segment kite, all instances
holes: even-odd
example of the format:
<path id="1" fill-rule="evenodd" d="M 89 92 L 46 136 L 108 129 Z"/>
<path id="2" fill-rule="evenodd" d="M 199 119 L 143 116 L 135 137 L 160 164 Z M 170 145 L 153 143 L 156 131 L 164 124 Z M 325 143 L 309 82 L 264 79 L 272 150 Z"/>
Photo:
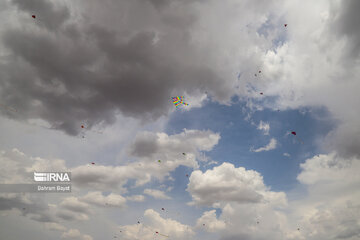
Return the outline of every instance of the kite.
<path id="1" fill-rule="evenodd" d="M 261 73 L 261 70 L 259 70 L 259 73 Z"/>
<path id="2" fill-rule="evenodd" d="M 189 177 L 188 173 L 187 175 L 186 173 L 186 177 Z"/>
<path id="3" fill-rule="evenodd" d="M 31 15 L 33 16 L 31 17 L 35 19 L 37 17 L 35 15 Z"/>
<path id="4" fill-rule="evenodd" d="M 81 125 L 81 128 L 84 129 L 88 130 L 92 132 L 99 133 L 97 134 L 102 134 L 102 132 L 93 130 L 89 130 L 89 128 L 88 128 L 83 125 Z"/>
<path id="5" fill-rule="evenodd" d="M 95 165 L 95 163 L 93 162 L 90 164 Z"/>
<path id="6" fill-rule="evenodd" d="M 172 100 L 174 104 L 176 107 L 177 108 L 182 104 L 187 106 L 190 104 L 188 104 L 184 102 L 183 103 L 184 97 L 185 96 L 175 96 L 177 97 L 172 97 Z"/>
<path id="7" fill-rule="evenodd" d="M 254 75 L 257 76 L 257 74 Z"/>
<path id="8" fill-rule="evenodd" d="M 181 153 L 184 155 L 186 155 L 186 153 Z"/>
<path id="9" fill-rule="evenodd" d="M 260 92 L 260 95 L 263 95 L 263 92 Z"/>
<path id="10" fill-rule="evenodd" d="M 163 207 L 162 210 L 165 210 Z"/>
<path id="11" fill-rule="evenodd" d="M 285 27 L 287 27 L 287 24 L 284 24 Z"/>
<path id="12" fill-rule="evenodd" d="M 161 163 L 161 160 L 158 160 L 159 163 Z"/>
<path id="13" fill-rule="evenodd" d="M 297 136 L 297 138 L 302 145 L 303 143 L 303 142 L 297 135 L 295 131 L 292 131 L 291 134 L 293 134 L 296 138 Z"/>

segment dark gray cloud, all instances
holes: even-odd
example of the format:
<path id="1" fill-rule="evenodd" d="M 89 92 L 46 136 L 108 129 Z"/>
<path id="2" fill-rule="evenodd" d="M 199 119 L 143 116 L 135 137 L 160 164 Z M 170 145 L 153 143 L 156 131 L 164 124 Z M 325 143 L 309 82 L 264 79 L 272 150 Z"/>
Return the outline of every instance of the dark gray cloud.
<path id="1" fill-rule="evenodd" d="M 69 9 L 64 6 L 56 6 L 53 2 L 42 0 L 12 0 L 13 4 L 17 6 L 21 10 L 29 14 L 29 16 L 34 15 L 39 19 L 40 23 L 44 26 L 49 30 L 56 30 L 70 17 L 70 13 Z"/>
<path id="2" fill-rule="evenodd" d="M 0 196 L 0 211 L 8 210 L 17 209 L 20 211 L 23 216 L 25 216 L 29 215 L 31 219 L 32 219 L 39 222 L 53 222 L 55 219 L 51 215 L 48 210 L 49 210 L 47 203 L 46 203 L 39 198 L 36 198 L 26 199 L 19 194 L 12 194 L 8 195 Z"/>
<path id="3" fill-rule="evenodd" d="M 198 91 L 205 91 L 205 84 L 209 84 L 215 93 L 218 84 L 222 84 L 221 79 L 206 61 L 206 57 L 196 52 L 196 46 L 191 43 L 191 27 L 196 21 L 196 16 L 186 6 L 192 1 L 181 2 L 177 0 L 177 7 L 168 7 L 155 15 L 153 6 L 145 2 L 116 1 L 107 6 L 109 17 L 120 14 L 113 9 L 129 6 L 136 7 L 145 14 L 141 17 L 129 17 L 129 22 L 103 26 L 101 21 L 102 17 L 83 14 L 85 21 L 69 21 L 71 10 L 64 6 L 41 0 L 32 1 L 16 0 L 12 2 L 21 11 L 29 13 L 38 11 L 39 22 L 30 21 L 20 28 L 15 25 L 6 27 L 1 35 L 1 43 L 9 54 L 5 61 L 0 64 L 0 101 L 18 110 L 17 114 L 2 109 L 2 113 L 19 120 L 38 118 L 48 121 L 53 129 L 60 129 L 71 135 L 79 134 L 81 124 L 85 123 L 90 127 L 97 123 L 112 124 L 117 113 L 147 121 L 152 121 L 167 114 L 172 106 L 170 99 L 173 95 L 192 94 Z M 230 95 L 231 90 L 221 86 L 221 94 Z M 161 1 L 153 1 L 154 5 L 165 4 Z"/>
<path id="4" fill-rule="evenodd" d="M 336 12 L 335 22 L 335 26 L 338 34 L 342 37 L 342 36 L 346 36 L 348 39 L 348 50 L 351 57 L 355 58 L 359 56 L 360 46 L 360 16 L 359 12 L 360 6 L 360 1 L 354 0 L 350 0 L 342 2 L 340 12 Z"/>

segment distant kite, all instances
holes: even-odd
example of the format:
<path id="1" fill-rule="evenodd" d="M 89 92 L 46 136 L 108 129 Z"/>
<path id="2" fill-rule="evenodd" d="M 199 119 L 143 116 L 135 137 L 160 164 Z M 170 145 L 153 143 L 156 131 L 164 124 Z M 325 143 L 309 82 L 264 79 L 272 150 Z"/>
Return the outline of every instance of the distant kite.
<path id="1" fill-rule="evenodd" d="M 287 24 L 284 24 L 285 27 L 287 27 Z"/>
<path id="2" fill-rule="evenodd" d="M 159 163 L 161 163 L 161 160 L 158 160 Z"/>
<path id="3" fill-rule="evenodd" d="M 182 100 L 184 100 L 184 96 L 175 96 L 177 97 L 172 97 L 172 100 L 174 104 L 176 107 L 177 109 L 181 104 L 182 106 L 182 104 L 187 106 L 190 105 L 186 103 Z"/>
<path id="4" fill-rule="evenodd" d="M 260 95 L 263 95 L 263 92 L 260 92 Z"/>
<path id="5" fill-rule="evenodd" d="M 102 132 L 94 130 L 91 130 L 83 125 L 81 125 L 82 130 L 83 129 L 87 129 L 86 130 L 100 134 L 102 134 Z"/>
<path id="6" fill-rule="evenodd" d="M 31 17 L 35 19 L 37 17 L 35 15 L 31 15 L 33 16 Z"/>
<path id="7" fill-rule="evenodd" d="M 184 155 L 186 155 L 186 153 L 181 153 Z"/>
<path id="8" fill-rule="evenodd" d="M 291 134 L 295 136 L 301 144 L 304 144 L 302 140 L 298 137 L 295 131 L 292 131 Z"/>

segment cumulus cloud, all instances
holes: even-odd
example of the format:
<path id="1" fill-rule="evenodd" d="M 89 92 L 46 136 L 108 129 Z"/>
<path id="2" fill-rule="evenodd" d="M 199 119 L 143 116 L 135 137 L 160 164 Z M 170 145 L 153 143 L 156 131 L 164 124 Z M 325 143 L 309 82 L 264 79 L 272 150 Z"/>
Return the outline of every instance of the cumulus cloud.
<path id="1" fill-rule="evenodd" d="M 69 231 L 63 233 L 62 236 L 63 239 L 67 239 L 80 240 L 92 240 L 94 239 L 90 236 L 85 234 L 83 234 L 77 229 L 72 229 L 68 230 Z"/>
<path id="2" fill-rule="evenodd" d="M 192 238 L 195 234 L 189 225 L 186 225 L 174 220 L 168 218 L 166 219 L 161 217 L 160 214 L 152 209 L 147 209 L 144 213 L 144 220 L 139 224 L 131 225 L 119 226 L 123 234 L 123 238 L 127 240 L 134 239 L 141 239 L 150 240 L 154 238 L 154 232 L 158 231 L 160 235 L 161 234 L 168 236 L 172 239 L 187 239 Z"/>
<path id="3" fill-rule="evenodd" d="M 133 196 L 128 196 L 125 198 L 129 201 L 139 202 L 143 202 L 145 199 L 146 198 L 142 195 L 131 195 Z"/>
<path id="4" fill-rule="evenodd" d="M 192 200 L 191 204 L 219 207 L 225 203 L 231 202 L 244 203 L 259 203 L 265 200 L 271 199 L 273 202 L 275 199 L 282 204 L 286 204 L 286 196 L 282 193 L 276 193 L 269 191 L 265 185 L 264 185 L 262 176 L 257 172 L 240 167 L 236 168 L 231 163 L 223 163 L 223 164 L 203 173 L 199 170 L 195 171 L 191 174 L 187 190 L 191 195 L 193 200 Z"/>
<path id="5" fill-rule="evenodd" d="M 74 197 L 70 197 L 66 198 L 60 203 L 60 207 L 57 212 L 56 215 L 58 218 L 69 221 L 85 221 L 89 219 L 89 214 L 93 213 L 92 212 L 89 204 L 86 203 L 79 200 L 78 198 Z"/>
<path id="6" fill-rule="evenodd" d="M 112 193 L 106 196 L 105 196 L 100 192 L 89 192 L 84 196 L 78 199 L 89 204 L 91 204 L 99 206 L 104 206 L 115 207 L 124 208 L 126 205 L 126 199 L 123 197 L 121 195 Z"/>
<path id="7" fill-rule="evenodd" d="M 194 168 L 198 168 L 198 164 L 196 156 L 200 155 L 200 151 L 209 151 L 219 142 L 220 135 L 210 131 L 188 130 L 185 129 L 182 133 L 170 136 L 164 133 L 157 133 L 143 132 L 138 135 L 133 143 L 131 143 L 127 150 L 130 155 L 137 158 L 137 162 L 130 163 L 122 166 L 103 166 L 99 165 L 85 166 L 79 166 L 71 169 L 73 182 L 78 186 L 101 190 L 109 190 L 113 191 L 117 189 L 121 191 L 126 191 L 123 187 L 130 179 L 136 179 L 136 186 L 141 186 L 150 181 L 152 177 L 162 180 L 172 171 L 181 165 Z M 181 153 L 186 152 L 185 156 Z M 161 163 L 157 162 L 161 159 Z"/>
<path id="8" fill-rule="evenodd" d="M 357 172 L 360 168 L 360 162 L 357 158 L 345 159 L 333 152 L 329 154 L 322 154 L 306 160 L 305 162 L 300 165 L 302 172 L 296 177 L 301 183 L 313 186 L 318 184 L 325 185 L 329 185 L 329 187 L 333 189 L 337 186 L 342 186 L 352 184 L 360 183 L 360 178 Z"/>
<path id="9" fill-rule="evenodd" d="M 144 194 L 146 194 L 153 197 L 153 198 L 158 199 L 167 200 L 172 198 L 168 196 L 163 191 L 154 189 L 145 189 L 144 192 Z"/>
<path id="10" fill-rule="evenodd" d="M 66 227 L 65 227 L 62 225 L 58 223 L 52 222 L 48 222 L 50 223 L 45 223 L 45 227 L 50 230 L 57 231 L 62 231 L 62 232 L 66 231 Z"/>
<path id="11" fill-rule="evenodd" d="M 144 158 L 150 158 L 154 157 L 154 155 L 174 153 L 179 154 L 183 152 L 187 153 L 187 157 L 191 157 L 191 154 L 194 154 L 198 151 L 209 151 L 217 144 L 220 139 L 220 135 L 211 131 L 207 131 L 191 130 L 184 129 L 182 133 L 169 136 L 165 133 L 157 133 L 145 132 L 138 134 L 133 144 L 130 146 L 129 153 L 133 156 Z"/>
<path id="12" fill-rule="evenodd" d="M 205 229 L 206 231 L 211 232 L 216 232 L 225 229 L 226 225 L 227 224 L 223 221 L 218 220 L 216 216 L 216 210 L 212 210 L 210 211 L 204 212 L 202 216 L 198 219 L 197 220 L 196 226 L 199 228 Z"/>
<path id="13" fill-rule="evenodd" d="M 9 171 L 4 171 L 0 173 L 0 182 L 4 184 L 27 183 L 33 183 L 33 172 L 38 172 L 63 171 L 67 171 L 64 160 L 60 159 L 46 159 L 38 157 L 30 157 L 16 148 L 8 151 L 0 151 L 0 164 Z"/>
<path id="14" fill-rule="evenodd" d="M 357 202 L 360 196 L 360 192 L 358 188 L 360 183 L 360 179 L 356 173 L 360 170 L 359 159 L 355 158 L 345 159 L 339 154 L 332 153 L 328 154 L 322 154 L 306 160 L 301 166 L 302 170 L 298 176 L 297 179 L 307 187 L 308 195 L 292 203 L 292 207 L 294 210 L 294 214 L 289 214 L 289 219 L 293 220 L 297 219 L 302 228 L 300 238 L 313 240 L 317 239 L 324 240 L 330 236 L 334 239 L 345 239 L 349 240 L 356 239 L 360 236 L 360 224 L 357 222 L 360 217 L 360 206 Z M 290 232 L 290 236 L 295 236 Z"/>
<path id="15" fill-rule="evenodd" d="M 266 146 L 258 148 L 259 149 L 251 149 L 251 151 L 256 152 L 269 151 L 275 149 L 277 147 L 277 143 L 276 139 L 272 138 L 268 144 Z"/>

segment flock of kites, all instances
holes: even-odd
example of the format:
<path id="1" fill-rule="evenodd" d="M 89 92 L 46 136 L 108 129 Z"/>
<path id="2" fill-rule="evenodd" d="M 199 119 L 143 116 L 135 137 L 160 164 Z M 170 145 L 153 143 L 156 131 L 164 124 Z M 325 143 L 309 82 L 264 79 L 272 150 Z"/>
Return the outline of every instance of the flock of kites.
<path id="1" fill-rule="evenodd" d="M 184 96 L 175 96 L 177 97 L 172 97 L 172 101 L 176 108 L 178 108 L 183 105 L 188 106 L 189 104 L 185 102 L 184 101 Z M 168 238 L 170 237 L 166 235 L 161 233 L 157 230 L 153 229 L 148 226 L 144 224 L 141 225 L 154 232 L 155 237 L 157 235 L 159 235 Z M 0 104 L 0 107 L 2 107 L 10 111 L 17 112 L 17 110 L 13 108 Z M 86 130 L 101 134 L 102 134 L 102 132 L 91 130 L 83 125 L 81 125 L 81 129 L 86 129 Z M 301 142 L 303 144 L 302 140 L 298 137 L 295 131 L 292 131 L 291 134 L 298 138 L 299 142 Z M 259 74 L 255 73 L 255 77 L 257 77 L 261 72 L 261 70 L 259 70 L 258 73 Z M 34 15 L 30 16 L 34 19 L 36 19 L 36 15 Z M 91 165 L 95 165 L 95 162 L 91 162 Z M 164 207 L 160 209 L 163 211 L 165 211 Z M 120 230 L 120 234 L 121 233 L 125 230 Z M 287 24 L 284 24 L 284 27 L 287 27 Z M 260 92 L 260 95 L 263 95 L 263 92 Z M 181 153 L 185 156 L 186 156 L 186 153 Z M 158 163 L 161 163 L 161 160 L 158 160 Z M 189 177 L 189 174 L 186 174 L 186 177 Z M 113 238 L 117 238 L 116 234 Z M 139 220 L 137 223 L 140 224 L 141 224 Z M 257 221 L 257 224 L 259 224 L 259 221 Z M 300 230 L 300 228 L 296 229 L 299 230 Z M 25 208 L 22 209 L 25 210 Z M 205 226 L 205 224 L 202 225 Z M 139 230 L 140 232 L 140 227 Z"/>

